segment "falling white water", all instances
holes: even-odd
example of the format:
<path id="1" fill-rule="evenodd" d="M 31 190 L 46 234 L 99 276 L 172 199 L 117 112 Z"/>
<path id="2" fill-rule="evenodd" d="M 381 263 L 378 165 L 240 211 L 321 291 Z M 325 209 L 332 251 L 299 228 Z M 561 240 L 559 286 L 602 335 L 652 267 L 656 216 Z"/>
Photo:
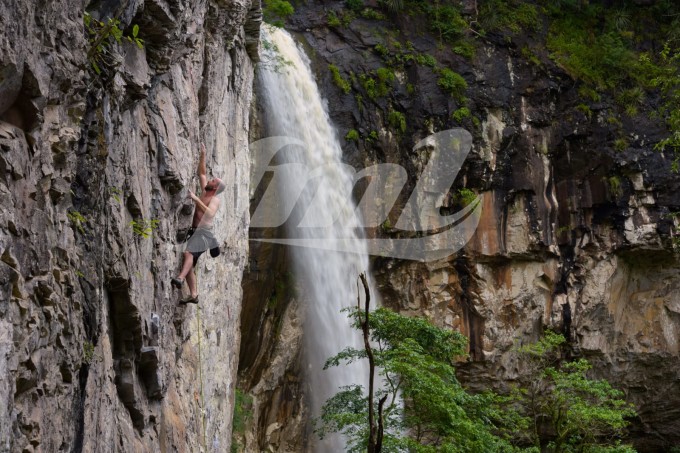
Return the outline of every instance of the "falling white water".
<path id="1" fill-rule="evenodd" d="M 342 386 L 356 383 L 367 387 L 368 375 L 368 363 L 357 363 L 321 371 L 326 359 L 348 346 L 363 348 L 363 342 L 359 331 L 351 328 L 346 314 L 340 309 L 356 304 L 358 275 L 368 270 L 368 258 L 365 246 L 357 233 L 346 234 L 348 230 L 358 232 L 359 222 L 354 215 L 355 207 L 351 195 L 354 177 L 340 165 L 331 165 L 319 180 L 318 189 L 304 191 L 298 200 L 298 207 L 313 207 L 306 212 L 302 209 L 290 226 L 297 238 L 328 238 L 329 229 L 309 228 L 304 227 L 313 211 L 315 225 L 333 225 L 336 219 L 341 218 L 344 224 L 329 241 L 343 242 L 358 253 L 344 253 L 312 248 L 292 247 L 296 275 L 307 306 L 305 331 L 308 390 L 314 417 L 318 417 L 322 404 Z M 286 31 L 266 28 L 262 32 L 264 41 L 275 46 L 265 45 L 263 59 L 266 63 L 261 65 L 258 80 L 261 105 L 264 109 L 266 136 L 286 136 L 298 139 L 305 143 L 306 147 L 287 147 L 284 162 L 303 162 L 308 169 L 341 162 L 342 153 L 340 145 L 310 68 L 309 60 Z M 281 192 L 306 180 L 301 166 L 285 165 L 276 169 Z M 344 440 L 338 436 L 323 443 L 316 442 L 314 450 L 318 452 L 344 452 Z M 282 66 L 271 62 L 282 61 L 290 62 Z"/>

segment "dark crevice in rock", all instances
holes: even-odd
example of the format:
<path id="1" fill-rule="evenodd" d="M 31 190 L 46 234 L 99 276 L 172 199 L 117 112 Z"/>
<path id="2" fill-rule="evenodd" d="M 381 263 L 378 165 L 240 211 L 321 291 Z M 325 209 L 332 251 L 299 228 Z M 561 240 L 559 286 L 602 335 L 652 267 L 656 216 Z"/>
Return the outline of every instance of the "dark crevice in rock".
<path id="1" fill-rule="evenodd" d="M 472 289 L 473 282 L 469 267 L 471 264 L 464 258 L 455 260 L 454 266 L 459 276 L 460 286 L 462 291 L 459 297 L 459 303 L 462 309 L 463 319 L 464 325 L 462 331 L 468 338 L 469 342 L 468 346 L 471 359 L 475 361 L 480 361 L 484 360 L 482 337 L 484 330 L 484 318 L 480 315 L 475 307 L 473 302 L 468 296 Z"/>
<path id="2" fill-rule="evenodd" d="M 33 130 L 39 123 L 42 120 L 41 113 L 47 102 L 40 92 L 38 82 L 30 67 L 31 66 L 25 65 L 21 82 L 21 87 L 16 96 L 15 100 L 0 116 L 0 120 L 12 124 L 26 132 Z"/>
<path id="3" fill-rule="evenodd" d="M 75 419 L 75 435 L 72 452 L 76 453 L 80 453 L 83 451 L 83 447 L 85 423 L 85 403 L 87 395 L 86 391 L 87 381 L 89 374 L 89 364 L 83 363 L 78 373 L 79 393 L 79 398 L 75 403 L 74 413 Z"/>
<path id="4" fill-rule="evenodd" d="M 170 66 L 174 53 L 179 42 L 179 37 L 176 17 L 173 11 L 172 5 L 164 0 L 145 0 L 144 7 L 132 21 L 140 25 L 140 35 L 145 41 L 145 47 L 147 54 L 149 65 L 158 71 L 165 70 Z"/>
<path id="5" fill-rule="evenodd" d="M 107 283 L 107 290 L 111 323 L 110 332 L 115 373 L 115 382 L 119 396 L 129 413 L 133 424 L 139 431 L 143 430 L 145 424 L 139 384 L 137 377 L 137 364 L 140 359 L 142 346 L 142 332 L 141 319 L 137 307 L 131 302 L 129 284 L 127 280 L 120 278 L 112 278 Z"/>

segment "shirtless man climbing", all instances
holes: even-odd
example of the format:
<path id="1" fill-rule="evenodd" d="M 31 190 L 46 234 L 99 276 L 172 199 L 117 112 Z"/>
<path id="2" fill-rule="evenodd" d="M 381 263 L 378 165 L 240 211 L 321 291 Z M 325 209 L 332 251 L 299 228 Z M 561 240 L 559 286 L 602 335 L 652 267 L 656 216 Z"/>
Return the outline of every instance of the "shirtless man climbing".
<path id="1" fill-rule="evenodd" d="M 179 304 L 198 303 L 198 295 L 195 276 L 193 270 L 199 258 L 206 250 L 210 250 L 211 256 L 215 257 L 219 255 L 219 244 L 213 235 L 213 220 L 221 201 L 215 196 L 220 194 L 226 186 L 222 180 L 216 177 L 209 181 L 206 176 L 205 155 L 205 147 L 202 143 L 198 171 L 202 192 L 200 198 L 189 190 L 190 198 L 195 202 L 195 211 L 184 254 L 182 270 L 179 275 L 171 280 L 172 285 L 181 290 L 185 277 L 190 291 L 190 296 L 181 300 Z"/>

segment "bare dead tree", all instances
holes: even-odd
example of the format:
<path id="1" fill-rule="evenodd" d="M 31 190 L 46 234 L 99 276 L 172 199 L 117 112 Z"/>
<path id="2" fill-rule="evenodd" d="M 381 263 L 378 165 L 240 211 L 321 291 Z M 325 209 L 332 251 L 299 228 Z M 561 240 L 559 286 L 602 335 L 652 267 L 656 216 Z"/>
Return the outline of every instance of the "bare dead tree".
<path id="1" fill-rule="evenodd" d="M 367 449 L 367 453 L 380 453 L 382 448 L 383 434 L 384 427 L 383 418 L 383 412 L 384 404 L 388 398 L 386 394 L 378 401 L 378 408 L 377 427 L 374 409 L 375 377 L 375 358 L 370 343 L 369 318 L 370 292 L 365 274 L 363 272 L 359 277 L 364 289 L 365 296 L 364 307 L 364 314 L 361 325 L 364 341 L 364 346 L 369 362 L 369 381 L 368 404 L 368 413 L 369 435 Z M 357 299 L 357 308 L 361 311 L 361 304 L 360 293 L 358 290 Z"/>

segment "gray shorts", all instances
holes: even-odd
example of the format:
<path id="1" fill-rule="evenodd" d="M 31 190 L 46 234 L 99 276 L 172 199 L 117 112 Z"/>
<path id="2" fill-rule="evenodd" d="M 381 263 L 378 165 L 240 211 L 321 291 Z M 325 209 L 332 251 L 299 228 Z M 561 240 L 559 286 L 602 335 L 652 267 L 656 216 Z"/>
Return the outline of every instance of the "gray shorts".
<path id="1" fill-rule="evenodd" d="M 187 245 L 185 250 L 191 253 L 193 257 L 193 265 L 195 266 L 199 258 L 205 251 L 210 250 L 211 257 L 216 257 L 220 255 L 219 243 L 215 238 L 211 230 L 203 227 L 199 227 L 190 229 L 187 238 Z"/>

